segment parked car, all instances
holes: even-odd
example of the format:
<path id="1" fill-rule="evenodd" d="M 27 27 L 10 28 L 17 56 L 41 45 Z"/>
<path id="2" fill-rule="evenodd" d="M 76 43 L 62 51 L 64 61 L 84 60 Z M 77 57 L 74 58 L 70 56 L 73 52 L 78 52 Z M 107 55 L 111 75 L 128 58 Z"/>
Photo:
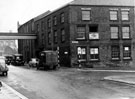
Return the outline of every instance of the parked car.
<path id="1" fill-rule="evenodd" d="M 37 67 L 37 66 L 39 63 L 39 59 L 37 58 L 31 58 L 31 60 L 29 62 L 29 66 L 32 67 Z"/>
<path id="2" fill-rule="evenodd" d="M 21 54 L 14 54 L 13 56 L 12 65 L 19 66 L 24 65 L 24 63 L 25 63 L 23 59 L 23 55 Z"/>
<path id="3" fill-rule="evenodd" d="M 0 57 L 0 74 L 7 76 L 8 75 L 8 71 L 9 69 L 6 64 L 5 59 L 5 57 Z"/>
<path id="4" fill-rule="evenodd" d="M 5 59 L 7 65 L 10 65 L 13 59 L 13 56 L 11 55 L 6 55 L 5 57 L 6 61 Z"/>

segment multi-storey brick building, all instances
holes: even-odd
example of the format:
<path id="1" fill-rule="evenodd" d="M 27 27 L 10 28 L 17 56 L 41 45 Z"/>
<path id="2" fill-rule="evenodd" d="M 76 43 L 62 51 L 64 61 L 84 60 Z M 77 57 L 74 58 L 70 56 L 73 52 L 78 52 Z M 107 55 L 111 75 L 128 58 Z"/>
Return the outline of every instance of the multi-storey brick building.
<path id="1" fill-rule="evenodd" d="M 104 66 L 109 63 L 114 63 L 118 64 L 122 66 L 131 65 L 133 66 L 133 63 L 135 63 L 135 33 L 134 35 L 135 30 L 134 25 L 135 19 L 134 8 L 134 4 L 133 0 L 79 0 L 74 0 L 74 1 L 52 12 L 42 15 L 42 17 L 36 17 L 35 21 L 34 22 L 34 32 L 37 33 L 38 38 L 36 44 L 36 48 L 37 52 L 41 51 L 42 50 L 56 50 L 59 46 L 60 63 L 64 65 L 73 66 L 74 63 L 77 63 L 78 59 L 80 59 L 85 62 L 89 64 L 93 64 L 95 66 Z"/>

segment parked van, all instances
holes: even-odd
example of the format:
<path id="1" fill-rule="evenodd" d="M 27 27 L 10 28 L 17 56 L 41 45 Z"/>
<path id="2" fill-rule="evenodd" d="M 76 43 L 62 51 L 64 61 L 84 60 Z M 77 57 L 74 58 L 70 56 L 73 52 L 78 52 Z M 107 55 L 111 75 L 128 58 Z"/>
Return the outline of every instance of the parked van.
<path id="1" fill-rule="evenodd" d="M 49 51 L 44 51 L 40 52 L 39 57 L 39 65 L 38 63 L 37 69 L 43 68 L 44 69 L 57 69 L 58 65 L 58 53 L 59 52 L 55 51 L 47 50 Z"/>

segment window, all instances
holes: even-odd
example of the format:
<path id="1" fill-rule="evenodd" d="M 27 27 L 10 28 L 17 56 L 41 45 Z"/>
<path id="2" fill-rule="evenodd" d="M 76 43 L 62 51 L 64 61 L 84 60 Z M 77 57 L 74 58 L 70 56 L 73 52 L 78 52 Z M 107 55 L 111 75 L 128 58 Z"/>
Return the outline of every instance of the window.
<path id="1" fill-rule="evenodd" d="M 60 18 L 61 23 L 64 23 L 64 19 L 65 21 L 64 17 L 64 13 L 61 13 Z"/>
<path id="2" fill-rule="evenodd" d="M 118 20 L 118 11 L 116 10 L 110 10 L 110 20 L 114 21 L 117 20 Z"/>
<path id="3" fill-rule="evenodd" d="M 89 32 L 89 38 L 90 40 L 94 40 L 99 39 L 98 26 L 96 25 L 92 26 L 89 26 L 89 30 L 90 34 Z"/>
<path id="4" fill-rule="evenodd" d="M 126 59 L 131 59 L 131 47 L 129 46 L 124 46 L 123 49 L 123 58 Z"/>
<path id="5" fill-rule="evenodd" d="M 77 53 L 78 59 L 82 59 L 86 60 L 86 47 L 84 47 L 80 46 L 82 47 L 77 47 Z"/>
<path id="6" fill-rule="evenodd" d="M 48 43 L 50 46 L 51 42 L 51 32 L 48 32 Z"/>
<path id="7" fill-rule="evenodd" d="M 58 38 L 57 31 L 54 31 L 54 43 L 57 43 L 58 42 Z"/>
<path id="8" fill-rule="evenodd" d="M 52 27 L 51 26 L 51 19 L 49 19 L 47 20 L 48 28 Z"/>
<path id="9" fill-rule="evenodd" d="M 119 46 L 112 46 L 111 53 L 112 58 L 113 60 L 117 60 L 120 59 L 120 50 Z"/>
<path id="10" fill-rule="evenodd" d="M 118 34 L 119 31 L 117 26 L 112 26 L 110 27 L 111 35 L 111 39 L 118 39 L 119 35 Z"/>
<path id="11" fill-rule="evenodd" d="M 57 18 L 58 17 L 54 16 L 53 21 L 54 25 L 57 25 Z"/>
<path id="12" fill-rule="evenodd" d="M 123 20 L 127 20 L 125 21 L 129 20 L 129 11 L 125 10 L 123 10 L 121 11 L 122 19 Z"/>
<path id="13" fill-rule="evenodd" d="M 37 32 L 39 32 L 39 24 L 37 24 L 36 28 L 37 26 Z"/>
<path id="14" fill-rule="evenodd" d="M 90 48 L 90 60 L 99 60 L 99 48 Z"/>
<path id="15" fill-rule="evenodd" d="M 129 39 L 130 37 L 130 27 L 129 26 L 126 26 L 122 27 L 122 38 L 125 39 Z"/>
<path id="16" fill-rule="evenodd" d="M 64 42 L 65 40 L 65 30 L 63 29 L 61 29 L 61 42 Z"/>
<path id="17" fill-rule="evenodd" d="M 85 28 L 86 30 L 85 26 L 78 26 L 77 29 L 77 39 L 85 39 L 85 30 L 86 32 Z"/>
<path id="18" fill-rule="evenodd" d="M 91 14 L 91 11 L 89 10 L 82 10 L 82 20 L 90 20 L 91 16 L 90 18 Z"/>
<path id="19" fill-rule="evenodd" d="M 41 25 L 41 29 L 43 32 L 44 28 L 44 22 L 42 20 Z"/>

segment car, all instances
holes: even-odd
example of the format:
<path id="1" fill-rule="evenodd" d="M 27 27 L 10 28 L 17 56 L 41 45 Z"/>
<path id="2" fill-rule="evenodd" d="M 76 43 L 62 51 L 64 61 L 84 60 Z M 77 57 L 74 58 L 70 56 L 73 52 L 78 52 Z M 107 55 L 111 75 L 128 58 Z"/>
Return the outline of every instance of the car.
<path id="1" fill-rule="evenodd" d="M 14 54 L 13 57 L 11 64 L 15 66 L 24 66 L 25 61 L 23 59 L 23 55 L 21 54 Z"/>
<path id="2" fill-rule="evenodd" d="M 10 65 L 13 59 L 13 56 L 11 55 L 7 55 L 5 56 L 6 62 L 7 63 L 5 64 Z"/>
<path id="3" fill-rule="evenodd" d="M 39 63 L 39 59 L 37 58 L 31 58 L 29 62 L 29 66 L 32 67 L 37 67 L 37 66 Z"/>
<path id="4" fill-rule="evenodd" d="M 8 74 L 9 67 L 8 69 L 7 65 L 5 61 L 5 57 L 0 57 L 0 75 L 1 73 L 4 77 L 4 75 L 7 76 Z"/>

